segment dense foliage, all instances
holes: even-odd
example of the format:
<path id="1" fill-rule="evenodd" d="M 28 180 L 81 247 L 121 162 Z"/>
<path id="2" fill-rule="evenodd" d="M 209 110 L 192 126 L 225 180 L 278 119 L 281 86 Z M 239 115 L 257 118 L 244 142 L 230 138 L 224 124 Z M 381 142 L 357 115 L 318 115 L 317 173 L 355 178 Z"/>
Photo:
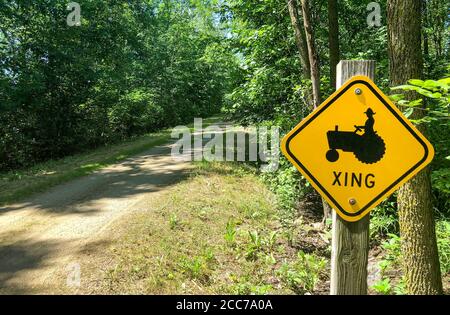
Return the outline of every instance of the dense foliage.
<path id="1" fill-rule="evenodd" d="M 189 121 L 194 117 L 205 117 L 217 112 L 221 108 L 223 95 L 228 91 L 232 80 L 235 56 L 224 47 L 226 33 L 219 28 L 218 20 L 213 11 L 213 1 L 186 1 L 164 0 L 128 1 L 117 0 L 113 1 L 85 0 L 79 2 L 81 9 L 81 26 L 69 26 L 66 20 L 71 11 L 66 8 L 68 1 L 24 0 L 18 1 L 0 0 L 0 170 L 27 166 L 39 161 L 60 157 L 120 139 Z"/>
<path id="2" fill-rule="evenodd" d="M 226 2 L 225 10 L 232 19 L 228 20 L 233 31 L 232 41 L 242 54 L 242 60 L 245 78 L 229 97 L 231 106 L 227 107 L 226 111 L 231 117 L 246 123 L 258 123 L 269 120 L 287 131 L 312 110 L 306 105 L 306 94 L 310 89 L 310 84 L 302 70 L 287 7 L 286 1 L 231 0 Z M 371 59 L 377 62 L 376 82 L 389 94 L 398 93 L 389 89 L 389 63 L 387 49 L 386 2 L 380 2 L 382 18 L 380 27 L 368 27 L 367 20 L 368 14 L 367 3 L 353 0 L 338 1 L 339 25 L 340 59 Z M 450 75 L 449 62 L 450 58 L 449 35 L 449 17 L 445 14 L 450 2 L 429 0 L 424 7 L 424 20 L 423 27 L 425 68 L 423 76 L 437 80 Z M 448 88 L 435 86 L 431 89 L 442 88 L 440 100 L 435 97 L 428 100 L 429 115 L 420 123 L 426 123 L 432 143 L 436 146 L 437 156 L 433 165 L 434 188 L 438 207 L 441 211 L 448 211 L 448 175 L 450 148 L 448 141 L 449 122 L 448 117 Z M 322 96 L 331 94 L 329 70 L 330 66 L 328 40 L 327 1 L 311 1 L 311 11 L 320 66 Z M 283 199 L 289 208 L 295 201 L 293 196 L 298 195 L 294 191 L 302 188 L 291 184 L 293 179 L 286 180 L 286 174 L 299 178 L 298 172 L 283 170 L 291 167 L 289 163 L 282 163 L 283 169 L 270 179 L 270 183 L 277 183 L 274 189 L 283 191 Z M 410 111 L 410 106 L 400 103 L 406 114 Z"/>

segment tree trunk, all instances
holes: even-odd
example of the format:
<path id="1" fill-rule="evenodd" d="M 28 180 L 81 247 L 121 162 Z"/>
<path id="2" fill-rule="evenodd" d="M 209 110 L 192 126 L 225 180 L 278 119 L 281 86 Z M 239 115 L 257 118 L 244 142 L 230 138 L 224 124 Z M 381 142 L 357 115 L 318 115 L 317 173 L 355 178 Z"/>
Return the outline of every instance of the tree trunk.
<path id="1" fill-rule="evenodd" d="M 302 10 L 303 19 L 309 58 L 310 62 L 310 66 L 312 85 L 313 92 L 314 108 L 316 108 L 320 105 L 321 101 L 320 86 L 320 78 L 319 65 L 318 58 L 315 45 L 313 29 L 311 23 L 311 17 L 309 4 L 309 0 L 301 0 Z"/>
<path id="2" fill-rule="evenodd" d="M 338 10 L 337 0 L 328 0 L 328 10 L 329 32 L 329 43 L 330 65 L 330 82 L 332 89 L 336 89 L 336 67 L 339 62 L 340 58 L 339 31 Z"/>
<path id="3" fill-rule="evenodd" d="M 442 285 L 435 231 L 435 223 L 433 215 L 430 172 L 427 168 L 399 190 L 398 199 L 400 230 L 402 238 L 403 270 L 406 282 L 406 289 L 409 294 L 442 294 Z M 419 79 L 422 75 L 423 59 L 421 45 L 421 1 L 415 0 L 388 0 L 388 27 L 390 71 L 390 80 L 392 86 L 403 84 L 408 80 L 414 78 Z M 414 111 L 414 119 L 421 117 L 423 111 L 419 110 Z M 410 99 L 418 99 L 417 95 L 408 93 L 406 97 Z M 425 132 L 422 126 L 420 131 Z"/>
<path id="4" fill-rule="evenodd" d="M 305 36 L 298 13 L 298 4 L 296 0 L 287 0 L 288 7 L 291 21 L 294 31 L 295 39 L 298 50 L 299 50 L 300 60 L 302 66 L 303 74 L 306 79 L 311 79 L 310 63 L 308 54 L 308 50 Z"/>
<path id="5" fill-rule="evenodd" d="M 314 109 L 316 109 L 321 103 L 320 81 L 319 62 L 315 44 L 314 33 L 311 23 L 311 16 L 309 4 L 309 0 L 301 0 L 302 10 L 303 19 L 309 58 L 310 64 L 311 77 L 313 93 L 313 97 Z M 328 218 L 331 218 L 331 208 L 326 201 L 322 197 L 323 213 L 324 215 L 323 220 L 324 224 Z"/>
<path id="6" fill-rule="evenodd" d="M 332 208 L 324 198 L 322 198 L 323 216 L 322 224 L 325 228 L 327 220 L 327 219 L 331 219 L 332 215 Z"/>
<path id="7" fill-rule="evenodd" d="M 423 46 L 424 56 L 428 57 L 429 55 L 429 41 L 428 30 L 425 30 L 423 34 Z M 423 10 L 423 21 L 424 27 L 428 27 L 428 17 L 427 0 L 422 0 Z"/>

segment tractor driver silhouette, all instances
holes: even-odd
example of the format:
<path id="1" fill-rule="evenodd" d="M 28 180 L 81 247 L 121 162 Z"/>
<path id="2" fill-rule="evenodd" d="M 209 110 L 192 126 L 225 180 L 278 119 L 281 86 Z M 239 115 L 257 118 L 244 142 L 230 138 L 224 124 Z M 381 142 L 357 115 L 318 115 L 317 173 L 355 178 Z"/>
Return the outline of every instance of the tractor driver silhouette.
<path id="1" fill-rule="evenodd" d="M 368 118 L 364 126 L 355 126 L 356 130 L 355 132 L 359 132 L 363 130 L 365 135 L 371 135 L 375 134 L 374 127 L 375 121 L 373 116 L 376 114 L 370 107 L 365 113 L 366 114 Z"/>
<path id="2" fill-rule="evenodd" d="M 335 126 L 335 130 L 327 131 L 327 135 L 329 146 L 329 150 L 326 154 L 326 158 L 329 162 L 333 163 L 339 160 L 339 154 L 338 150 L 345 152 L 352 152 L 358 161 L 365 164 L 373 164 L 379 162 L 385 156 L 386 146 L 384 141 L 377 133 L 374 129 L 375 121 L 374 116 L 376 113 L 370 108 L 364 113 L 368 116 L 364 126 L 354 126 L 356 130 L 354 132 L 348 131 L 339 131 L 339 126 Z M 362 135 L 357 133 L 363 131 L 365 132 Z"/>

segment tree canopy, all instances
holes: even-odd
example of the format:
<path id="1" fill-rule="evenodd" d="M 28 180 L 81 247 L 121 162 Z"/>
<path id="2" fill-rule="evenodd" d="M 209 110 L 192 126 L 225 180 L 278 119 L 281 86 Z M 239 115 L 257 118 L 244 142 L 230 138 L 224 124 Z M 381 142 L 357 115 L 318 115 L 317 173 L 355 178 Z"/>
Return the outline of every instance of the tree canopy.
<path id="1" fill-rule="evenodd" d="M 22 1 L 2 1 L 0 12 L 0 126 L 0 169 L 29 166 L 38 161 L 56 158 L 82 150 L 135 135 L 190 121 L 195 117 L 206 117 L 220 110 L 225 93 L 230 89 L 236 70 L 232 66 L 236 56 L 225 46 L 226 31 L 219 26 L 219 18 L 214 9 L 215 1 L 162 1 L 157 0 L 135 1 L 106 1 L 90 0 L 80 1 L 81 13 L 81 26 L 67 26 L 66 19 L 71 10 L 67 10 L 67 1 L 26 0 Z"/>

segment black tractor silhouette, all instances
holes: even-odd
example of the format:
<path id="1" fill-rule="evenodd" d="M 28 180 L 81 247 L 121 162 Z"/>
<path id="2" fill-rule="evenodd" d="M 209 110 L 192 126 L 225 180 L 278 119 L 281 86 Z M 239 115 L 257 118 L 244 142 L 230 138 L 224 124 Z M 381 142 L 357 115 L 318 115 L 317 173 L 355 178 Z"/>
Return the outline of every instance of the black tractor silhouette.
<path id="1" fill-rule="evenodd" d="M 386 149 L 385 143 L 383 140 L 373 129 L 375 122 L 373 116 L 376 114 L 370 108 L 364 113 L 369 117 L 364 126 L 355 126 L 355 132 L 347 132 L 339 131 L 339 127 L 337 125 L 334 131 L 327 132 L 328 141 L 330 149 L 326 155 L 327 160 L 333 163 L 339 160 L 339 152 L 336 150 L 341 150 L 345 152 L 353 152 L 356 158 L 361 162 L 365 164 L 373 164 L 379 162 L 384 157 Z M 364 134 L 361 135 L 357 132 L 362 132 L 364 129 Z"/>

